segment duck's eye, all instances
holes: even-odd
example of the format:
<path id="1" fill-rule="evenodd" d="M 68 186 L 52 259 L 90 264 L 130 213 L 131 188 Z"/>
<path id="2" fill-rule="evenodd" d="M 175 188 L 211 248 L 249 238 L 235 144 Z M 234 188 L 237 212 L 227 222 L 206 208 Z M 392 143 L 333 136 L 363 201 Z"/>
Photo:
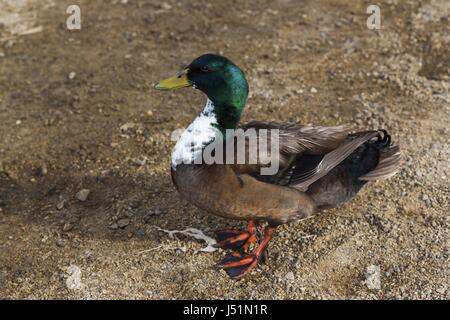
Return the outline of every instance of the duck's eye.
<path id="1" fill-rule="evenodd" d="M 209 72 L 212 70 L 207 66 L 201 66 L 200 69 L 202 72 Z"/>

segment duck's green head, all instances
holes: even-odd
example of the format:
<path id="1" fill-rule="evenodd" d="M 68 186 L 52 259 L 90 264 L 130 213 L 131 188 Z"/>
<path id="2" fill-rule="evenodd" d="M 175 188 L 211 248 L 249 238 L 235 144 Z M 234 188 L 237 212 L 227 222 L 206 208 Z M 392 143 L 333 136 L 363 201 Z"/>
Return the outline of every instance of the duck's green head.
<path id="1" fill-rule="evenodd" d="M 187 68 L 175 76 L 159 82 L 154 87 L 159 90 L 169 90 L 192 86 L 204 92 L 213 103 L 219 125 L 224 129 L 233 129 L 237 127 L 243 109 L 245 105 L 248 94 L 248 84 L 243 71 L 228 59 L 222 56 L 213 54 L 205 54 L 192 61 Z"/>

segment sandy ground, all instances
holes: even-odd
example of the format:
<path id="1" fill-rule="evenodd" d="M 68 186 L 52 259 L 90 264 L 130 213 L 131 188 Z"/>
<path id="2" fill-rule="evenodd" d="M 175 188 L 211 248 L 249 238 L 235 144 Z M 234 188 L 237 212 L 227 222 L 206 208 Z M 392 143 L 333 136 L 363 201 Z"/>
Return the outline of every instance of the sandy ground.
<path id="1" fill-rule="evenodd" d="M 297 299 L 323 298 L 342 299 L 449 299 L 449 204 L 450 38 L 448 1 L 381 1 L 382 30 L 368 30 L 366 8 L 372 1 L 214 1 L 79 1 L 82 15 L 82 30 L 70 31 L 65 27 L 67 1 L 0 0 L 0 298 L 89 299 L 184 299 L 188 298 Z M 245 69 L 252 91 L 243 121 L 254 119 L 287 121 L 327 125 L 350 124 L 356 129 L 386 127 L 403 149 L 403 168 L 395 178 L 369 185 L 352 202 L 311 219 L 280 227 L 269 249 L 267 261 L 242 281 L 230 281 L 224 272 L 212 269 L 225 252 L 202 253 L 204 242 L 181 234 L 171 236 L 155 227 L 178 231 L 193 227 L 212 237 L 214 229 L 243 224 L 210 216 L 180 199 L 171 183 L 169 172 L 172 131 L 187 126 L 206 100 L 200 92 L 187 89 L 168 94 L 152 91 L 152 83 L 173 73 L 204 52 L 223 53 Z M 85 188 L 90 191 L 86 201 L 79 201 L 76 193 Z"/>

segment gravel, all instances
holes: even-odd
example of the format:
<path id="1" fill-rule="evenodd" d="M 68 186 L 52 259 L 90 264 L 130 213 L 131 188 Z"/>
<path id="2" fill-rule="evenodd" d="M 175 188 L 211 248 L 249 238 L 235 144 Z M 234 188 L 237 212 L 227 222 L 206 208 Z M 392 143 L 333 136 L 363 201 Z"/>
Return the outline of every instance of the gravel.
<path id="1" fill-rule="evenodd" d="M 77 34 L 68 35 L 53 28 L 54 17 L 62 16 L 58 6 L 27 6 L 21 21 L 43 27 L 43 32 L 1 42 L 0 93 L 0 270 L 1 277 L 0 298 L 9 299 L 328 299 L 450 299 L 448 261 L 450 153 L 448 55 L 448 20 L 443 17 L 448 1 L 382 1 L 391 11 L 382 18 L 382 32 L 365 29 L 366 2 L 316 0 L 300 6 L 294 1 L 272 1 L 261 7 L 247 1 L 237 1 L 229 11 L 222 2 L 212 2 L 207 6 L 196 6 L 197 16 L 187 15 L 193 4 L 184 0 L 165 6 L 137 0 L 110 5 L 101 1 L 84 1 L 84 10 L 98 17 L 99 21 L 82 30 L 84 42 Z M 182 131 L 204 104 L 205 97 L 197 91 L 185 89 L 166 93 L 152 91 L 152 83 L 175 72 L 208 47 L 208 42 L 215 45 L 207 50 L 221 51 L 244 68 L 250 84 L 250 96 L 242 120 L 273 120 L 326 126 L 347 124 L 354 130 L 386 128 L 401 147 L 403 163 L 400 172 L 392 179 L 367 184 L 351 202 L 315 217 L 278 227 L 264 262 L 241 281 L 231 281 L 224 272 L 212 267 L 225 256 L 224 250 L 204 250 L 206 237 L 213 237 L 215 229 L 244 228 L 246 224 L 209 215 L 180 198 L 170 179 L 171 137 Z M 90 190 L 83 203 L 75 194 L 83 188 Z M 0 29 L 0 39 L 10 39 L 9 26 Z M 38 178 L 34 169 L 45 164 L 49 170 Z M 34 1 L 8 1 L 13 5 Z M 66 276 L 74 279 L 67 289 Z M 200 232 L 181 232 L 193 227 Z M 69 72 L 78 74 L 69 81 Z M 69 265 L 77 266 L 68 274 Z"/>

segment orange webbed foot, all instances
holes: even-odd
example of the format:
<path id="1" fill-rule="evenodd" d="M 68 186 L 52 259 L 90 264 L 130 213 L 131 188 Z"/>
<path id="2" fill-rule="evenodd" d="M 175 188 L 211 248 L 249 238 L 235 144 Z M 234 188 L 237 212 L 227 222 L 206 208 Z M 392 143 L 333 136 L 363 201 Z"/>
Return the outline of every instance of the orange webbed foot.
<path id="1" fill-rule="evenodd" d="M 242 277 L 255 267 L 258 262 L 258 257 L 254 254 L 243 254 L 236 252 L 232 252 L 225 257 L 218 265 L 218 267 L 223 268 L 232 279 L 237 279 Z"/>
<path id="2" fill-rule="evenodd" d="M 249 253 L 233 252 L 227 255 L 218 265 L 218 267 L 223 268 L 231 278 L 236 279 L 241 278 L 253 269 L 263 257 L 273 233 L 274 227 L 266 227 L 264 237 L 261 242 L 256 248 L 253 252 Z"/>
<path id="3" fill-rule="evenodd" d="M 242 231 L 231 229 L 216 231 L 217 246 L 223 248 L 232 250 L 237 251 L 247 252 L 252 249 L 253 245 L 257 242 L 255 222 L 250 220 L 247 231 Z"/>

